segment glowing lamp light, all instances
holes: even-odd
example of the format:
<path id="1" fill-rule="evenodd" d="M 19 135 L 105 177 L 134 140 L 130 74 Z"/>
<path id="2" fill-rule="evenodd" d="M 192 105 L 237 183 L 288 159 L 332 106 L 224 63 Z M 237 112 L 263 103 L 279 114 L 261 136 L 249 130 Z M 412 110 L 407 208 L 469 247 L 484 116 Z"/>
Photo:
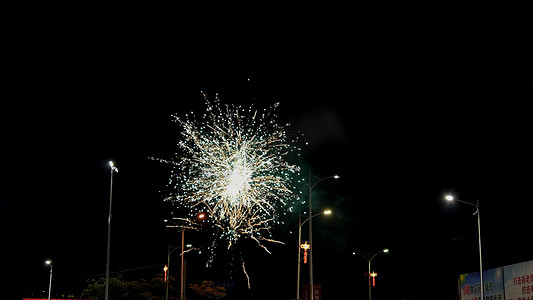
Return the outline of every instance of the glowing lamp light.
<path id="1" fill-rule="evenodd" d="M 341 177 L 338 175 L 334 175 L 333 177 L 334 179 L 338 179 Z"/>
<path id="2" fill-rule="evenodd" d="M 389 251 L 389 249 L 384 249 L 383 251 L 384 253 L 388 253 Z"/>
<path id="3" fill-rule="evenodd" d="M 454 199 L 455 198 L 451 195 L 446 195 L 445 198 L 447 201 L 453 201 Z"/>
<path id="4" fill-rule="evenodd" d="M 198 216 L 199 219 L 204 219 L 206 217 L 205 213 L 200 213 Z"/>
<path id="5" fill-rule="evenodd" d="M 44 262 L 48 265 L 51 265 L 52 263 L 52 261 L 50 260 L 48 260 Z"/>
<path id="6" fill-rule="evenodd" d="M 327 215 L 331 214 L 333 212 L 330 210 L 325 210 L 323 213 Z"/>
<path id="7" fill-rule="evenodd" d="M 164 279 L 165 283 L 167 281 L 167 277 L 168 267 L 166 264 L 163 269 L 164 269 Z"/>

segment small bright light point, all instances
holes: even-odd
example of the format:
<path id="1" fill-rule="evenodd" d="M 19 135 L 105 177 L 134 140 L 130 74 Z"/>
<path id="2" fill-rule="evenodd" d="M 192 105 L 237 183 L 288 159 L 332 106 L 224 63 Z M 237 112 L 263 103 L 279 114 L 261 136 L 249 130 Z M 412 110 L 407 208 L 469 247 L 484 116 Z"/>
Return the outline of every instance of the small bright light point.
<path id="1" fill-rule="evenodd" d="M 199 219 L 203 219 L 207 216 L 203 213 L 200 213 L 198 216 Z"/>
<path id="2" fill-rule="evenodd" d="M 109 163 L 110 167 L 114 167 L 114 165 L 113 161 L 109 161 Z"/>
<path id="3" fill-rule="evenodd" d="M 389 251 L 389 249 L 384 249 L 383 251 L 384 253 L 388 253 Z"/>
<path id="4" fill-rule="evenodd" d="M 338 175 L 334 175 L 334 179 L 338 179 L 341 177 Z"/>
<path id="5" fill-rule="evenodd" d="M 327 215 L 331 214 L 333 212 L 330 210 L 325 210 L 323 213 Z"/>
<path id="6" fill-rule="evenodd" d="M 48 260 L 44 262 L 48 265 L 51 265 L 52 261 L 50 260 Z"/>
<path id="7" fill-rule="evenodd" d="M 447 201 L 451 201 L 455 198 L 451 195 L 446 195 L 445 198 Z"/>

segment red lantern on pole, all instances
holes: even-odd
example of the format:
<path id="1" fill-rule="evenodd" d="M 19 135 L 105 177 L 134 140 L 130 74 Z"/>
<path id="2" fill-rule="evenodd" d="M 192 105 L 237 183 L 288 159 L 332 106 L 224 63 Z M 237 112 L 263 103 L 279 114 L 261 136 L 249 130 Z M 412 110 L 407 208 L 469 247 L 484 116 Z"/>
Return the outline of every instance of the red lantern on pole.
<path id="1" fill-rule="evenodd" d="M 373 271 L 370 275 L 372 278 L 372 286 L 375 286 L 375 278 L 377 275 L 378 274 Z"/>
<path id="2" fill-rule="evenodd" d="M 309 250 L 311 246 L 308 241 L 305 241 L 304 243 L 299 246 L 303 249 L 304 249 L 304 264 L 307 264 L 307 258 L 308 250 Z"/>

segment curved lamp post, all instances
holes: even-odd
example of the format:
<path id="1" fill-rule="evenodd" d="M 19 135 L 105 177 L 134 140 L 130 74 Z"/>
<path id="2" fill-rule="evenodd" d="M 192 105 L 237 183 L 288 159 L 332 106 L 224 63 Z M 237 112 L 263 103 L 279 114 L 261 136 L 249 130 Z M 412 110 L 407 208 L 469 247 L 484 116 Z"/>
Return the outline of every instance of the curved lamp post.
<path id="1" fill-rule="evenodd" d="M 111 219 L 112 213 L 111 215 L 112 207 L 112 202 L 113 180 L 113 173 L 117 172 L 118 174 L 118 168 L 114 165 L 113 161 L 109 161 L 110 171 L 110 194 L 109 207 L 108 224 L 108 228 L 107 251 L 106 269 L 105 292 L 105 300 L 109 300 L 109 276 L 110 254 L 110 246 L 111 226 Z"/>
<path id="2" fill-rule="evenodd" d="M 368 261 L 368 267 L 369 285 L 369 300 L 371 300 L 372 299 L 371 294 L 371 290 L 372 286 L 371 281 L 372 281 L 371 268 L 371 261 L 378 255 L 382 253 L 388 253 L 389 251 L 389 249 L 383 249 L 383 250 L 379 252 L 374 254 L 370 253 L 366 256 L 356 252 L 351 253 L 354 255 L 358 255 L 364 258 L 364 259 Z"/>
<path id="3" fill-rule="evenodd" d="M 181 228 L 181 276 L 180 291 L 181 289 L 180 296 L 180 300 L 185 300 L 185 284 L 184 263 L 185 231 L 186 228 L 198 230 L 193 227 L 187 226 L 183 226 L 176 223 L 168 220 L 163 221 L 168 222 L 175 224 L 176 225 L 167 225 L 166 228 L 172 228 L 174 227 Z M 207 217 L 205 213 L 201 213 L 195 218 L 198 220 L 203 220 Z M 175 248 L 174 250 L 170 251 L 170 244 L 169 249 L 167 261 L 168 263 L 168 268 L 170 268 L 170 253 L 171 252 L 180 248 Z M 190 224 L 195 224 L 188 220 L 174 217 L 173 219 L 190 222 Z M 166 300 L 168 297 L 168 280 L 167 282 Z"/>
<path id="4" fill-rule="evenodd" d="M 302 222 L 301 221 L 301 215 L 299 215 L 299 229 L 298 234 L 299 232 L 298 249 L 298 260 L 297 281 L 297 294 L 296 299 L 300 300 L 299 299 L 300 293 L 300 277 L 301 257 L 301 243 L 302 245 L 301 238 L 301 229 L 302 227 L 306 222 L 311 220 L 312 218 L 322 214 L 329 215 L 332 213 L 331 210 L 326 210 L 324 211 L 316 214 L 309 217 Z"/>
<path id="5" fill-rule="evenodd" d="M 484 293 L 483 276 L 482 257 L 481 244 L 480 223 L 479 201 L 473 202 L 468 202 L 453 198 L 455 197 L 451 195 L 447 195 L 446 194 L 445 199 L 450 202 L 455 201 L 473 206 L 477 209 L 476 210 L 473 215 L 477 214 L 478 232 L 479 257 L 480 273 L 481 295 L 481 299 L 484 299 Z"/>
<path id="6" fill-rule="evenodd" d="M 49 285 L 48 296 L 48 300 L 52 299 L 51 298 L 51 291 L 52 279 L 52 275 L 53 265 L 51 260 L 48 260 L 44 262 L 46 263 L 46 264 L 50 266 L 50 272 Z"/>
<path id="7" fill-rule="evenodd" d="M 309 171 L 309 216 L 313 216 L 312 211 L 312 199 L 311 192 L 314 187 L 320 182 L 324 180 L 332 178 L 337 179 L 341 177 L 337 175 L 328 176 L 328 177 L 321 178 L 314 176 Z M 309 298 L 313 299 L 314 286 L 313 277 L 313 251 L 310 251 L 309 256 L 309 265 L 310 273 L 309 271 L 310 279 L 310 293 L 311 297 Z M 312 248 L 313 246 L 312 231 L 312 218 L 309 218 L 309 241 L 311 245 Z M 311 179 L 314 177 L 319 180 L 317 180 L 313 185 Z"/>

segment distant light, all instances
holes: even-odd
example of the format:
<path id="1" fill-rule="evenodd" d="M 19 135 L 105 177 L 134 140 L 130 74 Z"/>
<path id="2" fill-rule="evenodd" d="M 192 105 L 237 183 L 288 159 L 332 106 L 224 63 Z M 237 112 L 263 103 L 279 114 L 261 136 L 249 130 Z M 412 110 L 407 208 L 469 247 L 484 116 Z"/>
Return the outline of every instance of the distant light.
<path id="1" fill-rule="evenodd" d="M 168 222 L 168 220 L 166 219 L 162 220 L 165 222 Z"/>
<path id="2" fill-rule="evenodd" d="M 51 265 L 52 263 L 52 261 L 50 260 L 48 260 L 44 262 L 48 265 Z"/>
<path id="3" fill-rule="evenodd" d="M 388 253 L 389 251 L 389 249 L 384 249 L 383 251 L 384 253 Z"/>
<path id="4" fill-rule="evenodd" d="M 338 179 L 341 177 L 338 175 L 334 175 L 334 179 Z"/>
<path id="5" fill-rule="evenodd" d="M 447 201 L 453 201 L 454 199 L 455 198 L 451 195 L 446 195 L 445 198 Z"/>
<path id="6" fill-rule="evenodd" d="M 203 219 L 207 216 L 203 213 L 200 213 L 198 216 L 199 219 Z"/>
<path id="7" fill-rule="evenodd" d="M 109 161 L 110 168 L 111 166 L 113 169 L 114 165 L 113 161 Z"/>
<path id="8" fill-rule="evenodd" d="M 330 210 L 325 210 L 323 213 L 327 215 L 331 214 L 333 212 Z"/>

